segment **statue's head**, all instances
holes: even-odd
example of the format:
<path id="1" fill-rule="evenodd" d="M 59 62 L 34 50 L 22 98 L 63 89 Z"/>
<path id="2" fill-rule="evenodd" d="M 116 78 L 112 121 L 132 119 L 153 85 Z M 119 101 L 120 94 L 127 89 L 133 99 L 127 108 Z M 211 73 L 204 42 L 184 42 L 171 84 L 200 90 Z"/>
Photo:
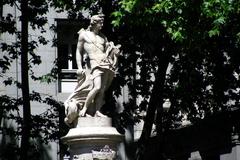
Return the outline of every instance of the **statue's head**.
<path id="1" fill-rule="evenodd" d="M 97 14 L 99 15 L 94 15 L 91 17 L 90 24 L 93 25 L 97 23 L 105 21 L 104 20 L 104 14 Z"/>
<path id="2" fill-rule="evenodd" d="M 103 24 L 104 18 L 104 14 L 99 14 L 97 15 L 93 15 L 90 20 L 90 29 L 98 24 L 104 25 Z"/>

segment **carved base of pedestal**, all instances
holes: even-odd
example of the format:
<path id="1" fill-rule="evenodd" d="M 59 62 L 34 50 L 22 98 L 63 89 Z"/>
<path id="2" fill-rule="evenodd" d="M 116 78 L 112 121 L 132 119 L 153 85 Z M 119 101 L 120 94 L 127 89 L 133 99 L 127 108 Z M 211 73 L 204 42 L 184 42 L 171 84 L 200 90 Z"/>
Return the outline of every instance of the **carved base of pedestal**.
<path id="1" fill-rule="evenodd" d="M 116 129 L 117 128 L 112 127 L 111 119 L 109 118 L 95 117 L 81 117 L 77 126 L 77 128 L 70 129 L 67 135 L 63 137 L 62 136 L 62 141 L 67 144 L 68 144 L 70 151 L 71 156 L 70 160 L 95 160 L 99 159 L 112 160 L 116 158 L 117 147 L 119 143 L 123 140 L 124 136 L 118 133 Z"/>

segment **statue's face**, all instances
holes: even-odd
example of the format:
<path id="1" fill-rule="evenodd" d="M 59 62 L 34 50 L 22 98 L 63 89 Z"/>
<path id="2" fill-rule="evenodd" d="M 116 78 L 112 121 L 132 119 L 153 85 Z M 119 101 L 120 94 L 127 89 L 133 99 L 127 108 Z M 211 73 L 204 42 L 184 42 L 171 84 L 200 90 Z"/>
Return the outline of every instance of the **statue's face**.
<path id="1" fill-rule="evenodd" d="M 95 26 L 98 30 L 101 30 L 103 26 L 103 20 L 101 20 L 97 22 Z"/>

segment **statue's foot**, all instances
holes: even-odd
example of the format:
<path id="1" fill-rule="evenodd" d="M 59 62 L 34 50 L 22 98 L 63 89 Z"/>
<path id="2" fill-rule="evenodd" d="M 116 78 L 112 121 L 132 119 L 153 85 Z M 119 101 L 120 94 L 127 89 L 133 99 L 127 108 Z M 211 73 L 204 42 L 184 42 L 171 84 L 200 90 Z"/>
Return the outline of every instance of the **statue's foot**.
<path id="1" fill-rule="evenodd" d="M 67 118 L 65 118 L 64 121 L 67 126 L 71 128 L 74 126 L 73 122 L 69 122 L 69 119 Z"/>
<path id="2" fill-rule="evenodd" d="M 94 118 L 95 117 L 102 117 L 106 118 L 109 117 L 103 114 L 99 111 L 96 111 Z"/>
<path id="3" fill-rule="evenodd" d="M 68 118 L 65 117 L 64 120 L 65 124 L 69 126 L 70 128 L 70 124 Z"/>
<path id="4" fill-rule="evenodd" d="M 89 114 L 86 114 L 86 117 L 94 117 Z"/>
<path id="5" fill-rule="evenodd" d="M 85 117 L 86 116 L 86 112 L 87 108 L 85 107 L 84 106 L 80 112 L 79 113 L 80 118 L 81 117 Z"/>

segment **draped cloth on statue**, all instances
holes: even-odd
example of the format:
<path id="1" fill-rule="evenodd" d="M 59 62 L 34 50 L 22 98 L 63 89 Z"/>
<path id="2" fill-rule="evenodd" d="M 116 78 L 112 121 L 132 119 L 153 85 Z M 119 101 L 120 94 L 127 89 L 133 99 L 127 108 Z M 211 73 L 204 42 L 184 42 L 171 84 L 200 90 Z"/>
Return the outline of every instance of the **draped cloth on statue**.
<path id="1" fill-rule="evenodd" d="M 65 102 L 64 104 L 65 106 L 65 112 L 66 116 L 65 118 L 65 122 L 73 127 L 76 125 L 77 121 L 78 114 L 80 110 L 81 110 L 83 106 L 87 96 L 90 91 L 93 87 L 93 82 L 90 75 L 89 70 L 86 70 L 85 72 L 78 74 L 78 83 L 74 91 L 68 98 Z"/>
<path id="2" fill-rule="evenodd" d="M 68 98 L 64 103 L 65 107 L 65 112 L 66 116 L 65 120 L 66 124 L 70 125 L 71 127 L 75 127 L 77 123 L 78 115 L 79 111 L 81 110 L 84 105 L 86 98 L 88 94 L 94 86 L 93 85 L 93 79 L 104 74 L 108 73 L 107 75 L 110 80 L 114 77 L 117 64 L 117 59 L 120 53 L 119 51 L 120 45 L 115 46 L 113 42 L 108 42 L 108 46 L 106 50 L 105 57 L 104 57 L 100 60 L 95 58 L 91 59 L 86 58 L 86 67 L 84 71 L 85 72 L 78 73 L 78 83 L 74 91 Z M 87 114 L 93 116 L 92 113 L 94 113 L 94 105 L 92 102 L 93 107 L 89 107 L 88 110 Z M 87 65 L 92 63 L 92 66 Z"/>

